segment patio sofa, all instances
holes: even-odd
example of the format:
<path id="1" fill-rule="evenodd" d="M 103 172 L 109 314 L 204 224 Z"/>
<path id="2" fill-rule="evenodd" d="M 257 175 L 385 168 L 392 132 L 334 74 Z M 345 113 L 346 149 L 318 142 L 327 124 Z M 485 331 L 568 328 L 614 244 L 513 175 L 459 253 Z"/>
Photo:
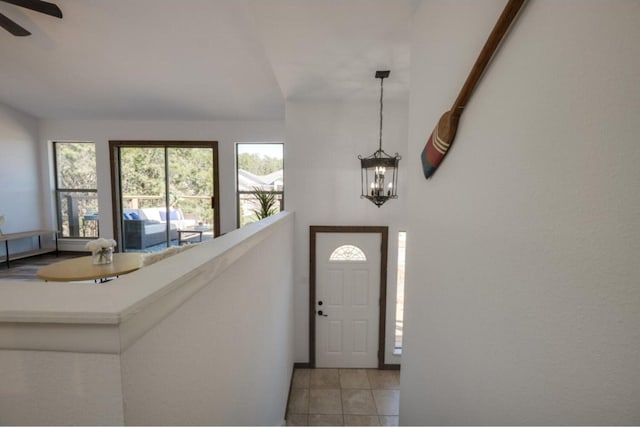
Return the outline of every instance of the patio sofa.
<path id="1" fill-rule="evenodd" d="M 166 229 L 167 217 L 165 208 L 157 208 L 124 209 L 123 215 L 125 241 L 124 246 L 127 249 L 142 249 L 162 243 L 166 240 Z M 196 224 L 196 220 L 184 218 L 183 212 L 179 209 L 170 209 L 169 213 L 170 231 L 170 239 L 174 240 L 178 239 L 178 234 L 177 230 Z"/>

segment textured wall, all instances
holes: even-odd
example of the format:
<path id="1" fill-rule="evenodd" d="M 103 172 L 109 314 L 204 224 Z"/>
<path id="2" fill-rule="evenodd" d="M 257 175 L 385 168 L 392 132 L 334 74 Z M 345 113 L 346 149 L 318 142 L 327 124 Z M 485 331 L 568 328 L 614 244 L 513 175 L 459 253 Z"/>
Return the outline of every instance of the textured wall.
<path id="1" fill-rule="evenodd" d="M 640 108 L 640 2 L 628 0 L 603 1 L 545 0 L 530 1 L 481 82 L 463 116 L 455 144 L 430 182 L 423 179 L 418 155 L 441 114 L 450 107 L 505 3 L 497 0 L 473 1 L 428 0 L 422 3 L 413 22 L 411 89 L 409 121 L 409 228 L 401 412 L 401 424 L 640 424 L 640 192 L 640 153 L 638 112 Z"/>
<path id="2" fill-rule="evenodd" d="M 35 351 L 0 350 L 0 425 L 122 425 L 124 421 L 121 387 L 119 355 L 107 354 Z"/>

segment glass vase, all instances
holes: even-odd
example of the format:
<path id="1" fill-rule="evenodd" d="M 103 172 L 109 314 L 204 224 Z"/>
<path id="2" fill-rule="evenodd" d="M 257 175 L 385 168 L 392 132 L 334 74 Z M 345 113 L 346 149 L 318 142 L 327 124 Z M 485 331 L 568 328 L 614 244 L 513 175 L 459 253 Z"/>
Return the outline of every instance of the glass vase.
<path id="1" fill-rule="evenodd" d="M 113 260 L 113 248 L 103 248 L 92 253 L 93 261 L 93 265 L 98 265 L 111 264 Z"/>

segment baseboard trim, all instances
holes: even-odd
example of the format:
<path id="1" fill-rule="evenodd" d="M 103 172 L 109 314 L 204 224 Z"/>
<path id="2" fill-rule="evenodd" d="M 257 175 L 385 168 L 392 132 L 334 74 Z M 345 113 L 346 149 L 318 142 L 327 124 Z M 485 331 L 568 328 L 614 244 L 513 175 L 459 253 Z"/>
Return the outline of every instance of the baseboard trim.
<path id="1" fill-rule="evenodd" d="M 285 412 L 284 416 L 285 424 L 286 426 L 286 422 L 288 414 L 288 410 L 290 402 L 292 388 L 294 375 L 296 367 L 296 363 L 294 363 L 291 373 L 290 380 L 290 385 L 288 393 L 287 402 L 285 408 Z"/>
<path id="2" fill-rule="evenodd" d="M 381 370 L 401 370 L 401 365 L 399 364 L 383 364 L 378 368 Z"/>
<path id="3" fill-rule="evenodd" d="M 294 369 L 312 369 L 316 367 L 309 362 L 295 362 L 293 366 Z M 377 367 L 377 369 L 382 370 L 401 370 L 401 365 L 399 364 L 383 364 Z"/>

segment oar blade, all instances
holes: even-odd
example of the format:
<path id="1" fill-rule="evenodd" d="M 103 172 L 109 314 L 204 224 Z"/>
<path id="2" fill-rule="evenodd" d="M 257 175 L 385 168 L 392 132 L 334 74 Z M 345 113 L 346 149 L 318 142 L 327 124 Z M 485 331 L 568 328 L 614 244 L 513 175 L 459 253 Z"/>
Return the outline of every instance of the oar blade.
<path id="1" fill-rule="evenodd" d="M 428 180 L 435 172 L 445 156 L 451 145 L 455 136 L 459 117 L 447 112 L 442 116 L 429 138 L 421 154 L 421 160 L 424 176 Z"/>
<path id="2" fill-rule="evenodd" d="M 439 154 L 435 149 L 433 145 L 433 141 L 434 135 L 437 130 L 437 125 L 436 127 L 428 139 L 427 143 L 423 149 L 421 154 L 421 158 L 423 173 L 426 179 L 429 179 L 435 172 L 442 158 Z"/>

